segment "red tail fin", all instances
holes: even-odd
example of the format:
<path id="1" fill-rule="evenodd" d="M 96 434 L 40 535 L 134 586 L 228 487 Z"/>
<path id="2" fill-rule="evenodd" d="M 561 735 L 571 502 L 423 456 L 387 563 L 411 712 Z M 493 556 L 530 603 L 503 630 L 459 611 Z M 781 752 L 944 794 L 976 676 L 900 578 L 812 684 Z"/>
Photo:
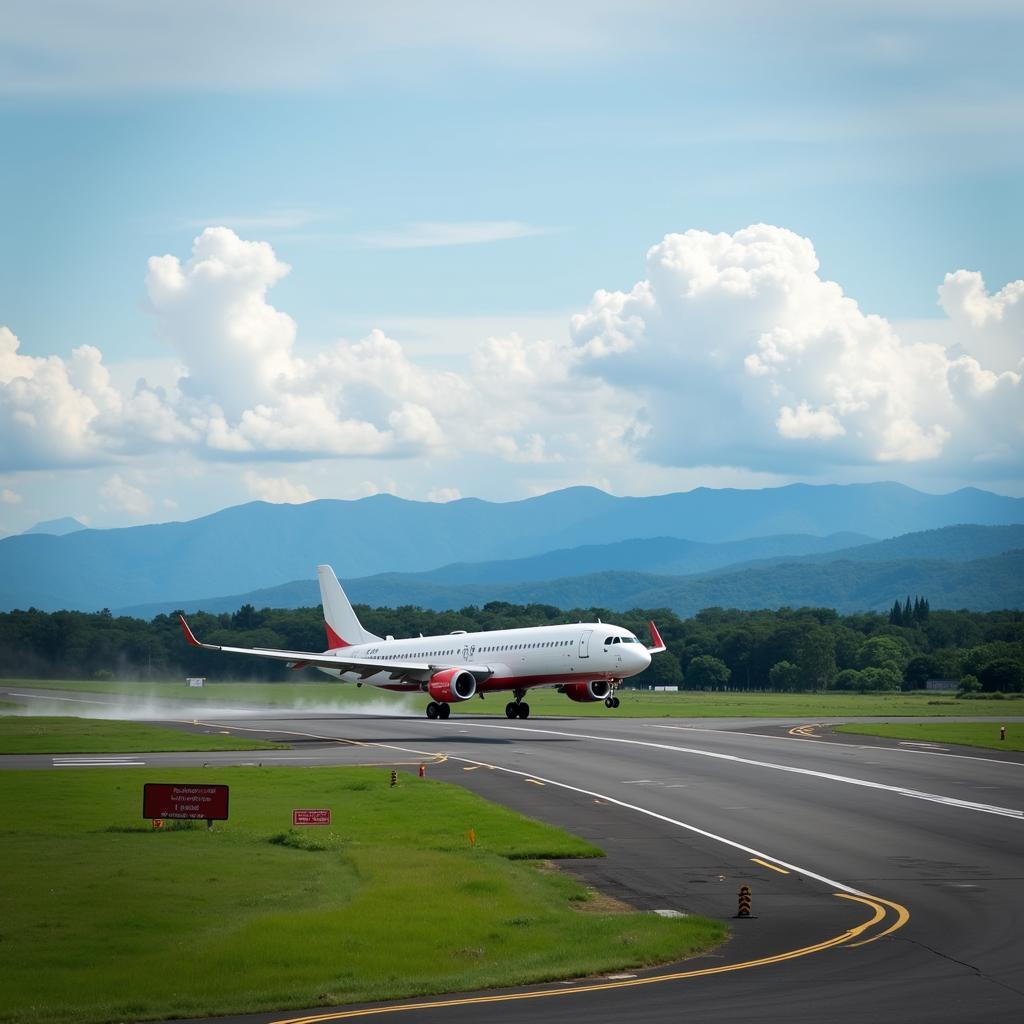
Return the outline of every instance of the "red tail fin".
<path id="1" fill-rule="evenodd" d="M 337 635 L 329 624 L 325 622 L 325 626 L 329 649 L 345 648 L 352 645 Z"/>

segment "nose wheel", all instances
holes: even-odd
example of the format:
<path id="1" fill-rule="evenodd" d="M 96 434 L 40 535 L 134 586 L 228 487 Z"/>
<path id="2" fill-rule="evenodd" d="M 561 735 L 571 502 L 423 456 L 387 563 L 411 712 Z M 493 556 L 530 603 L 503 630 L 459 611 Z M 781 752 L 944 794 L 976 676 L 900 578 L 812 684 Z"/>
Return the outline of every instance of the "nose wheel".
<path id="1" fill-rule="evenodd" d="M 605 699 L 605 704 L 606 708 L 610 709 L 614 709 L 620 707 L 620 701 L 618 697 L 614 696 L 610 696 Z"/>

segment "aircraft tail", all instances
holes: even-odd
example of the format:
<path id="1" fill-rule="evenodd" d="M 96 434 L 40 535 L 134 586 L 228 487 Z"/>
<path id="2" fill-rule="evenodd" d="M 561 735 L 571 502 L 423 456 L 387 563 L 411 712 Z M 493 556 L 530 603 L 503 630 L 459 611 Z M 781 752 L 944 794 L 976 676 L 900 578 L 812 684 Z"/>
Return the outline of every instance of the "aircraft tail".
<path id="1" fill-rule="evenodd" d="M 331 649 L 365 643 L 381 639 L 363 628 L 356 615 L 331 566 L 321 564 L 317 568 L 328 643 Z"/>

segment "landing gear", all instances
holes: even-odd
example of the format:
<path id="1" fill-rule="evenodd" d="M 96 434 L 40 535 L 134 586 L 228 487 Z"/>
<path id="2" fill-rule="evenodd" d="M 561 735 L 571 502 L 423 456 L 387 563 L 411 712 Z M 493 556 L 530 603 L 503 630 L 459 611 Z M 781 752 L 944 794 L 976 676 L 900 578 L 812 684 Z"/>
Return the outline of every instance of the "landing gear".
<path id="1" fill-rule="evenodd" d="M 517 689 L 512 692 L 515 699 L 507 704 L 505 709 L 506 717 L 510 719 L 516 718 L 525 719 L 529 717 L 530 709 L 529 704 L 524 702 L 523 698 L 527 692 L 523 689 Z"/>
<path id="2" fill-rule="evenodd" d="M 618 708 L 620 705 L 620 701 L 618 697 L 613 696 L 609 696 L 604 701 L 606 708 L 611 709 Z"/>
<path id="3" fill-rule="evenodd" d="M 451 712 L 451 708 L 449 704 L 431 701 L 426 708 L 426 716 L 430 719 L 446 719 L 450 717 Z"/>

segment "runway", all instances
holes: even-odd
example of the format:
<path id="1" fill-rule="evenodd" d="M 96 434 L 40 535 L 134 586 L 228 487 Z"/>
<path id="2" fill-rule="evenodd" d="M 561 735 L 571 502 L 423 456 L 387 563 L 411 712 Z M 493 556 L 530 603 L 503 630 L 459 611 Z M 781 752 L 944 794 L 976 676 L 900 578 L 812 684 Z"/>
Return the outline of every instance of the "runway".
<path id="1" fill-rule="evenodd" d="M 167 767 L 194 764 L 400 764 L 412 772 L 423 762 L 430 777 L 456 782 L 491 799 L 579 834 L 605 848 L 609 857 L 573 866 L 592 885 L 641 909 L 699 913 L 727 919 L 736 913 L 739 885 L 752 887 L 754 919 L 733 921 L 733 938 L 711 956 L 628 978 L 584 980 L 512 992 L 473 994 L 380 1007 L 321 1009 L 235 1017 L 251 1022 L 341 1020 L 389 1015 L 411 1022 L 544 1021 L 676 1021 L 683 1015 L 699 1021 L 968 1021 L 1024 1014 L 1024 756 L 994 752 L 939 751 L 858 737 L 835 741 L 807 723 L 663 719 L 555 718 L 512 722 L 458 713 L 446 721 L 396 717 L 302 716 L 269 710 L 205 718 L 199 727 L 288 740 L 293 750 L 123 755 L 124 761 Z M 4 767 L 59 769 L 75 758 L 34 755 L 2 758 Z"/>

